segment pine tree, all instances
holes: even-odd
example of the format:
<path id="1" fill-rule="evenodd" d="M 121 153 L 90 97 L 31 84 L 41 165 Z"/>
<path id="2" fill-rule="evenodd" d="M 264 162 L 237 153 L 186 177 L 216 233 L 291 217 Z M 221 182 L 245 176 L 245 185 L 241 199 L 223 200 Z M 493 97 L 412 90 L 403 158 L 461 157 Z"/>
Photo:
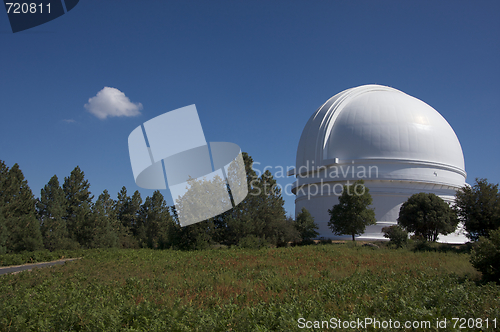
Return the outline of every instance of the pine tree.
<path id="1" fill-rule="evenodd" d="M 124 215 L 125 215 L 127 211 L 126 211 L 130 202 L 130 198 L 127 194 L 127 190 L 125 186 L 123 186 L 117 195 L 117 199 L 114 207 L 118 220 L 120 220 L 124 226 L 126 226 L 130 227 L 130 225 L 125 221 L 124 223 Z"/>
<path id="2" fill-rule="evenodd" d="M 4 192 L 4 185 L 6 181 L 8 173 L 8 169 L 4 162 L 0 159 L 0 254 L 5 254 L 7 251 L 7 241 L 10 235 L 10 232 L 7 226 L 7 224 L 2 211 Z"/>
<path id="3" fill-rule="evenodd" d="M 132 198 L 127 195 L 127 189 L 123 186 L 117 196 L 114 207 L 115 213 L 119 224 L 118 226 L 119 246 L 123 248 L 138 248 L 138 243 L 133 234 L 133 228 L 138 218 L 138 212 L 142 203 L 142 199 L 138 191 L 135 192 Z"/>
<path id="4" fill-rule="evenodd" d="M 151 197 L 147 197 L 144 203 L 141 207 L 140 214 L 140 221 L 136 228 L 136 232 L 139 242 L 143 247 L 156 248 L 160 249 L 169 247 L 170 239 L 169 232 L 170 224 L 173 224 L 173 220 L 163 196 L 157 189 Z"/>
<path id="5" fill-rule="evenodd" d="M 3 254 L 7 253 L 7 240 L 9 236 L 9 232 L 8 231 L 6 222 L 2 212 L 1 207 L 0 208 L 0 255 Z"/>
<path id="6" fill-rule="evenodd" d="M 103 208 L 104 213 L 109 218 L 109 222 L 115 233 L 119 234 L 121 230 L 120 223 L 117 213 L 115 209 L 116 201 L 111 198 L 108 191 L 105 189 L 101 195 L 100 194 L 96 202 L 101 204 Z"/>
<path id="7" fill-rule="evenodd" d="M 17 252 L 25 250 L 31 251 L 42 249 L 43 245 L 39 224 L 36 218 L 35 201 L 33 194 L 27 183 L 22 172 L 16 163 L 9 171 L 3 162 L 0 168 L 1 178 L 1 182 L 0 186 L 1 190 L 0 205 L 4 217 L 8 235 L 6 246 L 8 252 Z"/>
<path id="8" fill-rule="evenodd" d="M 277 185 L 276 181 L 269 170 L 266 170 L 255 184 L 258 195 L 253 196 L 256 203 L 254 214 L 255 230 L 255 235 L 267 240 L 270 244 L 277 245 L 282 245 L 290 242 L 299 240 L 300 236 L 298 232 L 295 228 L 292 223 L 287 222 L 286 212 L 284 208 L 284 200 L 281 194 L 281 190 Z"/>
<path id="9" fill-rule="evenodd" d="M 41 191 L 40 197 L 37 201 L 37 215 L 40 225 L 44 246 L 51 251 L 61 249 L 74 249 L 78 247 L 78 243 L 69 239 L 68 232 L 66 225 L 66 221 L 64 218 L 66 212 L 64 191 L 60 186 L 57 175 L 54 175 L 44 187 Z"/>
<path id="10" fill-rule="evenodd" d="M 5 165 L 4 161 L 0 160 L 0 204 L 3 204 L 4 193 L 5 189 L 4 190 L 7 181 L 9 168 Z"/>
<path id="11" fill-rule="evenodd" d="M 253 213 L 256 211 L 257 199 L 255 198 L 259 193 L 255 186 L 259 179 L 252 167 L 254 159 L 245 152 L 242 153 L 245 166 L 245 170 L 247 178 L 248 194 L 242 202 L 232 209 L 224 214 L 223 218 L 225 226 L 220 242 L 227 245 L 237 245 L 241 239 L 256 232 L 256 227 L 258 227 L 255 222 Z"/>
<path id="12" fill-rule="evenodd" d="M 66 202 L 66 212 L 64 217 L 69 235 L 69 237 L 83 245 L 87 245 L 90 243 L 92 234 L 89 232 L 89 228 L 85 226 L 90 216 L 93 196 L 91 194 L 89 190 L 90 185 L 85 178 L 84 173 L 78 166 L 71 172 L 70 176 L 65 178 L 63 186 Z"/>
<path id="13" fill-rule="evenodd" d="M 104 190 L 102 194 L 98 198 L 96 202 L 92 207 L 92 211 L 87 220 L 84 227 L 84 233 L 87 234 L 88 243 L 85 245 L 90 248 L 107 248 L 116 247 L 118 244 L 118 237 L 117 233 L 119 230 L 118 223 L 119 223 L 115 213 L 114 207 L 115 203 L 113 199 L 111 199 L 107 190 Z"/>
<path id="14" fill-rule="evenodd" d="M 127 196 L 127 191 L 125 187 L 123 187 L 118 194 L 117 200 L 115 206 L 115 212 L 118 218 L 124 227 L 132 231 L 136 226 L 139 216 L 139 211 L 141 207 L 142 203 L 142 199 L 140 195 L 139 191 L 135 191 L 132 197 Z"/>
<path id="15" fill-rule="evenodd" d="M 117 204 L 115 207 L 119 219 L 124 227 L 132 234 L 132 239 L 127 237 L 128 243 L 124 243 L 124 247 L 139 247 L 141 240 L 146 238 L 145 232 L 140 215 L 141 208 L 143 202 L 139 191 L 135 191 L 132 197 L 127 197 L 125 188 L 124 186 L 118 196 Z"/>
<path id="16" fill-rule="evenodd" d="M 271 173 L 267 170 L 259 178 L 252 167 L 253 160 L 247 153 L 243 153 L 243 158 L 247 175 L 247 181 L 249 188 L 247 197 L 239 204 L 224 215 L 225 220 L 227 225 L 224 237 L 226 244 L 237 244 L 246 237 L 255 237 L 263 241 L 273 245 L 280 245 L 291 241 L 295 241 L 299 239 L 299 235 L 292 223 L 287 220 L 281 191 Z"/>
<path id="17" fill-rule="evenodd" d="M 134 226 L 138 224 L 140 218 L 139 214 L 143 201 L 139 192 L 139 191 L 136 190 L 132 196 L 129 203 L 128 207 L 126 211 L 127 212 L 124 216 L 125 220 L 127 221 L 126 225 L 133 229 Z"/>

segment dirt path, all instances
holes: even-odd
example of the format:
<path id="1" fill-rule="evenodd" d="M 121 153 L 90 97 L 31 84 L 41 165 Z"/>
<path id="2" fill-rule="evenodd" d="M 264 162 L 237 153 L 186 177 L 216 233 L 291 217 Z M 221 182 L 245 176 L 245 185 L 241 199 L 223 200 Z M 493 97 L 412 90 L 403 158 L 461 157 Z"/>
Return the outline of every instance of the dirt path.
<path id="1" fill-rule="evenodd" d="M 70 261 L 79 259 L 81 258 L 67 258 L 49 262 L 42 262 L 38 263 L 28 264 L 13 266 L 0 267 L 0 275 L 12 273 L 18 273 L 25 270 L 30 270 L 36 267 L 38 268 L 56 265 L 61 265 L 65 263 L 66 261 Z"/>

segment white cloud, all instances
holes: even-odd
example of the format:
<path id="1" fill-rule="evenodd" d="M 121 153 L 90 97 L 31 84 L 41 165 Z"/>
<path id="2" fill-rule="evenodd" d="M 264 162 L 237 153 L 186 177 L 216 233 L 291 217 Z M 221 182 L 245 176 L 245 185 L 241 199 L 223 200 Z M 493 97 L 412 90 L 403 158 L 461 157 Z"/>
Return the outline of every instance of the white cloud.
<path id="1" fill-rule="evenodd" d="M 67 123 L 73 123 L 77 122 L 73 119 L 63 119 L 62 121 L 66 122 Z"/>
<path id="2" fill-rule="evenodd" d="M 140 115 L 140 111 L 143 107 L 141 103 L 132 103 L 129 98 L 124 95 L 126 94 L 115 88 L 105 87 L 100 91 L 99 91 L 95 97 L 90 98 L 84 106 L 88 111 L 100 119 L 105 119 L 108 117 L 115 117 L 124 116 L 128 117 Z"/>

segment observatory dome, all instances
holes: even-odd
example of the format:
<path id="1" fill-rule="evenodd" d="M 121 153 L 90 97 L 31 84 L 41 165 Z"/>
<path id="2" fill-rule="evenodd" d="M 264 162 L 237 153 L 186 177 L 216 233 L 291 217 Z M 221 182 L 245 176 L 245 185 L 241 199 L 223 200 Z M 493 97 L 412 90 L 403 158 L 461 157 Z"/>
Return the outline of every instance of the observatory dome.
<path id="1" fill-rule="evenodd" d="M 343 160 L 397 160 L 403 162 L 424 162 L 445 165 L 465 175 L 464 159 L 460 143 L 454 131 L 445 119 L 434 109 L 422 101 L 393 88 L 376 85 L 366 85 L 343 91 L 329 99 L 311 116 L 303 131 L 297 152 L 296 168 L 305 165 L 328 165 L 336 159 Z"/>
<path id="2" fill-rule="evenodd" d="M 314 112 L 305 126 L 300 139 L 297 152 L 295 175 L 297 180 L 292 190 L 296 195 L 296 214 L 304 207 L 311 212 L 320 226 L 329 220 L 328 211 L 338 200 L 338 193 L 331 189 L 336 183 L 340 186 L 348 181 L 364 180 L 374 200 L 373 205 L 379 225 L 378 233 L 369 237 L 383 238 L 379 228 L 396 223 L 401 204 L 414 193 L 423 192 L 432 192 L 449 202 L 453 202 L 456 190 L 464 186 L 466 177 L 462 148 L 456 134 L 446 120 L 432 107 L 420 100 L 391 87 L 376 85 L 365 85 L 345 90 L 333 96 Z M 325 237 L 332 237 L 331 230 L 323 228 Z M 319 193 L 311 196 L 312 188 Z M 368 168 L 374 172 L 367 174 Z M 364 167 L 364 173 L 359 171 Z"/>

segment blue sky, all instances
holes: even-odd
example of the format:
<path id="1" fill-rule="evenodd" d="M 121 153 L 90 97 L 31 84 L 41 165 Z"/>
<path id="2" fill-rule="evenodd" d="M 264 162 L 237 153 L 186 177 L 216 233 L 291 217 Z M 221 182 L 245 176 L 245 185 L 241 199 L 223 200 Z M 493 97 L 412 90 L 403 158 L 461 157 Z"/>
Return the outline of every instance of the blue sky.
<path id="1" fill-rule="evenodd" d="M 78 164 L 84 172 L 96 197 L 106 188 L 114 198 L 121 187 L 126 186 L 130 194 L 139 189 L 144 198 L 154 191 L 138 188 L 133 180 L 126 139 L 133 129 L 153 117 L 190 104 L 196 104 L 207 141 L 235 142 L 257 162 L 256 169 L 294 166 L 297 145 L 302 131 L 311 114 L 330 97 L 350 87 L 373 83 L 391 86 L 422 100 L 440 112 L 455 130 L 463 148 L 469 184 L 478 176 L 495 183 L 500 182 L 499 166 L 500 116 L 500 1 L 238 1 L 82 0 L 72 11 L 46 24 L 15 34 L 11 31 L 6 13 L 0 13 L 0 157 L 9 167 L 18 162 L 35 196 L 55 173 L 62 182 Z M 98 118 L 84 106 L 105 87 L 118 88 L 137 108 L 132 116 Z M 294 197 L 284 194 L 288 213 L 294 213 Z M 281 186 L 293 182 L 293 178 L 279 178 Z M 174 204 L 167 191 L 163 191 L 169 204 Z"/>

